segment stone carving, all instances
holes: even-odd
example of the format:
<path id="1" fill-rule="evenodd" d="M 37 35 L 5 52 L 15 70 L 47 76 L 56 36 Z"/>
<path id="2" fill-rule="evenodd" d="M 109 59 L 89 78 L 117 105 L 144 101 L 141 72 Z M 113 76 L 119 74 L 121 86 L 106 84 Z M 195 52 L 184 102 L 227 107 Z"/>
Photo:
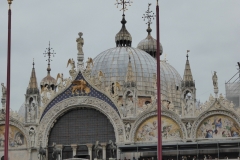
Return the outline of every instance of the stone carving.
<path id="1" fill-rule="evenodd" d="M 231 102 L 229 106 L 231 110 L 232 109 L 233 109 L 235 105 L 234 105 L 232 101 Z"/>
<path id="2" fill-rule="evenodd" d="M 5 99 L 6 95 L 6 90 L 7 90 L 5 86 L 4 87 L 4 83 L 1 83 L 2 89 L 2 97 L 4 97 Z"/>
<path id="3" fill-rule="evenodd" d="M 109 140 L 109 144 L 108 142 L 109 146 L 109 148 L 111 152 L 111 158 L 115 158 L 115 153 L 117 149 L 116 143 L 115 145 L 112 140 Z"/>
<path id="4" fill-rule="evenodd" d="M 36 118 L 36 109 L 37 109 L 35 105 L 35 103 L 31 103 L 29 110 L 30 109 L 29 113 L 30 111 L 30 120 L 31 122 L 35 122 Z"/>
<path id="5" fill-rule="evenodd" d="M 62 156 L 62 149 L 61 148 L 57 148 L 56 143 L 53 143 L 53 150 L 52 157 L 54 160 L 58 160 L 59 155 L 60 156 L 60 160 Z"/>
<path id="6" fill-rule="evenodd" d="M 110 93 L 111 97 L 115 100 L 113 101 L 117 101 L 119 96 L 119 93 L 121 89 L 121 86 L 119 82 L 113 82 L 110 87 Z"/>
<path id="7" fill-rule="evenodd" d="M 72 94 L 74 95 L 75 94 L 79 95 L 79 91 L 78 93 L 79 90 L 82 95 L 85 91 L 86 94 L 88 94 L 90 93 L 90 89 L 91 88 L 87 87 L 87 85 L 86 81 L 85 81 L 81 79 L 82 80 L 76 80 L 71 83 L 76 85 L 74 86 L 72 86 Z"/>
<path id="8" fill-rule="evenodd" d="M 99 142 L 100 141 L 96 141 L 94 148 L 95 154 L 95 158 L 97 158 L 98 160 L 99 156 L 99 151 L 102 151 L 102 147 Z"/>
<path id="9" fill-rule="evenodd" d="M 102 89 L 102 85 L 104 77 L 104 73 L 101 71 L 100 70 L 94 80 L 94 85 L 100 89 Z"/>
<path id="10" fill-rule="evenodd" d="M 41 92 L 42 100 L 43 105 L 46 105 L 50 98 L 48 98 L 52 96 L 52 94 L 51 93 L 55 91 L 52 91 L 51 87 L 48 87 L 50 86 L 46 84 L 46 86 L 44 86 L 41 88 Z"/>
<path id="11" fill-rule="evenodd" d="M 46 148 L 45 150 L 42 146 L 42 144 L 41 142 L 39 149 L 38 155 L 38 159 L 43 160 L 47 159 L 46 158 Z"/>
<path id="12" fill-rule="evenodd" d="M 186 124 L 187 134 L 190 139 L 191 133 L 191 126 L 192 128 L 191 122 L 187 122 Z"/>
<path id="13" fill-rule="evenodd" d="M 131 128 L 131 124 L 128 122 L 124 124 L 126 137 L 126 140 L 129 140 L 130 132 Z"/>
<path id="14" fill-rule="evenodd" d="M 86 63 L 87 63 L 86 68 L 86 70 L 91 70 L 94 65 L 93 63 L 93 59 L 88 57 L 88 59 Z"/>
<path id="15" fill-rule="evenodd" d="M 212 78 L 214 89 L 218 89 L 218 78 L 216 73 L 218 72 L 214 71 L 214 76 L 213 74 Z"/>
<path id="16" fill-rule="evenodd" d="M 70 64 L 71 68 L 69 71 L 70 76 L 73 78 L 75 77 L 77 73 L 75 69 L 75 62 L 73 58 L 71 59 L 69 59 L 67 64 L 67 68 Z"/>
<path id="17" fill-rule="evenodd" d="M 35 146 L 35 135 L 36 135 L 35 131 L 33 127 L 31 127 L 29 131 L 30 140 L 31 142 L 30 146 L 33 147 Z"/>
<path id="18" fill-rule="evenodd" d="M 79 37 L 79 38 L 76 39 L 77 45 L 78 54 L 84 54 L 82 48 L 84 44 L 84 39 L 82 38 L 83 34 L 84 33 L 80 32 L 78 33 Z"/>

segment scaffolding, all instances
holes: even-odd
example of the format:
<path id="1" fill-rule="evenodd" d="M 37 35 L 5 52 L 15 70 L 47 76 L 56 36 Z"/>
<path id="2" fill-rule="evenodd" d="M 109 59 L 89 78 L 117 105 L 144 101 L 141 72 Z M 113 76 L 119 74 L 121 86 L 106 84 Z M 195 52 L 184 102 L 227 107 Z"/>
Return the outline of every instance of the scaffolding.
<path id="1" fill-rule="evenodd" d="M 240 62 L 238 62 L 238 71 L 229 81 L 225 83 L 226 94 L 226 98 L 230 101 L 232 101 L 235 105 L 235 107 L 240 107 Z"/>

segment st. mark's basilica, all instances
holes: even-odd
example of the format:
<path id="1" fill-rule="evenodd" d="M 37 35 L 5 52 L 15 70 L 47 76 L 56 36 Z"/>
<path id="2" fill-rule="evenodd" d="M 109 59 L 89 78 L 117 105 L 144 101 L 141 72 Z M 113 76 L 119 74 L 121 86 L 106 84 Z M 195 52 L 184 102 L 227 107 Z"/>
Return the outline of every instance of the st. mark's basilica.
<path id="1" fill-rule="evenodd" d="M 82 158 L 91 160 L 96 159 L 106 160 L 125 159 L 156 159 L 157 139 L 157 106 L 156 102 L 157 96 L 157 89 L 156 41 L 151 35 L 150 21 L 147 29 L 146 38 L 139 42 L 136 48 L 132 47 L 132 38 L 126 27 L 127 22 L 123 13 L 120 30 L 115 37 L 116 47 L 108 49 L 91 59 L 84 51 L 84 38 L 83 33 L 79 32 L 76 41 L 77 54 L 75 58 L 65 59 L 69 69 L 69 77 L 59 73 L 56 79 L 51 74 L 51 68 L 50 64 L 52 52 L 50 45 L 46 53 L 48 57 L 48 66 L 46 75 L 38 84 L 37 73 L 33 64 L 29 84 L 26 89 L 25 98 L 25 102 L 17 112 L 11 110 L 10 117 L 9 146 L 10 160 L 50 160 L 78 158 Z M 175 68 L 165 60 L 161 60 L 161 80 L 162 136 L 163 143 L 162 147 L 164 159 L 180 159 L 184 156 L 196 156 L 203 159 L 205 154 L 222 158 L 228 153 L 228 157 L 238 157 L 240 148 L 240 108 L 218 92 L 218 80 L 216 71 L 209 81 L 213 81 L 212 93 L 207 101 L 201 104 L 197 102 L 195 83 L 193 76 L 194 68 L 190 68 L 190 58 L 187 54 L 185 65 L 184 75 L 180 75 Z M 5 119 L 6 86 L 2 82 L 2 109 L 0 117 L 0 152 L 3 156 L 4 145 Z M 163 52 L 163 46 L 159 52 Z"/>

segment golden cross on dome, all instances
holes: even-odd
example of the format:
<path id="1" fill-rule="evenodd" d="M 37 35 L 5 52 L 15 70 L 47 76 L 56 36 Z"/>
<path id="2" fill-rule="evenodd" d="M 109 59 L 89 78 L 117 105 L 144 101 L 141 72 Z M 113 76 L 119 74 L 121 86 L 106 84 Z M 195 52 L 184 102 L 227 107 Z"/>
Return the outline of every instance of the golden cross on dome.
<path id="1" fill-rule="evenodd" d="M 121 7 L 120 11 L 123 11 L 123 14 L 127 9 L 128 11 L 127 7 L 132 5 L 130 4 L 133 3 L 131 0 L 116 0 L 117 3 L 114 4 L 117 5 L 117 9 L 119 5 L 122 5 L 122 9 Z"/>
<path id="2" fill-rule="evenodd" d="M 9 10 L 12 3 L 13 0 L 7 0 L 9 5 Z"/>

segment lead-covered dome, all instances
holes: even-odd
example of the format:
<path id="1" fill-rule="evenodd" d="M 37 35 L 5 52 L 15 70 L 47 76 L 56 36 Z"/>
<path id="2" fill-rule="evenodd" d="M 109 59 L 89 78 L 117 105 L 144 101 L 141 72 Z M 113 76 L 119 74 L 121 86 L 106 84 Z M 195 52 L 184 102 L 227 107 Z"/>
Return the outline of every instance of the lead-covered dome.
<path id="1" fill-rule="evenodd" d="M 93 77 L 97 75 L 100 71 L 104 73 L 104 77 L 103 82 L 105 86 L 110 86 L 114 82 L 119 82 L 123 86 L 127 78 L 128 66 L 130 61 L 132 69 L 132 73 L 133 77 L 132 80 L 136 82 L 136 86 L 138 91 L 138 96 L 152 95 L 156 94 L 155 89 L 156 91 L 156 60 L 151 56 L 147 53 L 142 50 L 136 48 L 128 47 L 117 47 L 115 48 L 109 49 L 99 54 L 94 60 L 94 65 L 92 69 L 91 76 Z M 175 106 L 180 106 L 180 88 L 182 79 L 178 72 L 170 64 L 165 61 L 161 61 L 161 91 L 163 100 L 168 100 L 174 103 Z"/>

